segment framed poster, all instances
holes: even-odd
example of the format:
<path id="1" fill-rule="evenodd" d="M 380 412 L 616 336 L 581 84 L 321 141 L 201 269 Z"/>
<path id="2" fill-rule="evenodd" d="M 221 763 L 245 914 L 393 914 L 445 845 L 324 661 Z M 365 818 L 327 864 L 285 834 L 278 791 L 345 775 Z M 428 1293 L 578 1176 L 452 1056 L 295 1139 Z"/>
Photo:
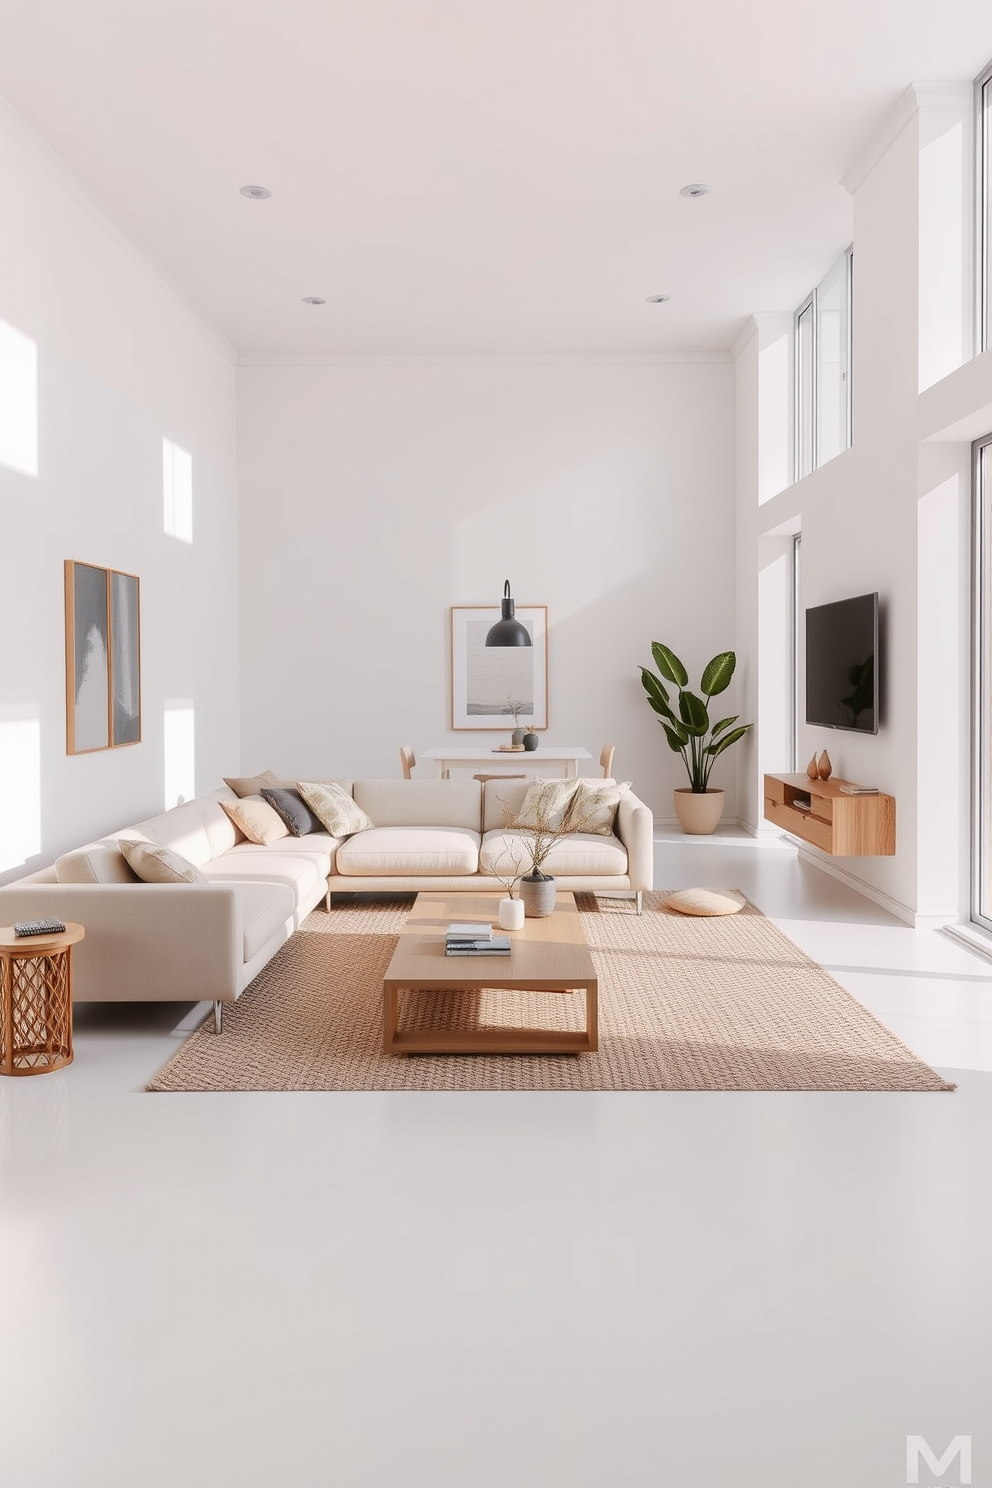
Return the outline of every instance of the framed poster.
<path id="1" fill-rule="evenodd" d="M 474 607 L 451 606 L 451 698 L 453 730 L 492 730 L 513 727 L 514 706 L 520 726 L 540 730 L 548 728 L 548 606 L 515 606 L 515 619 L 523 624 L 531 636 L 532 646 L 485 647 L 485 639 L 489 630 L 502 616 L 499 605 Z"/>
<path id="2" fill-rule="evenodd" d="M 66 697 L 66 750 L 71 755 L 136 743 L 141 741 L 139 580 L 136 576 L 66 559 L 65 564 Z"/>

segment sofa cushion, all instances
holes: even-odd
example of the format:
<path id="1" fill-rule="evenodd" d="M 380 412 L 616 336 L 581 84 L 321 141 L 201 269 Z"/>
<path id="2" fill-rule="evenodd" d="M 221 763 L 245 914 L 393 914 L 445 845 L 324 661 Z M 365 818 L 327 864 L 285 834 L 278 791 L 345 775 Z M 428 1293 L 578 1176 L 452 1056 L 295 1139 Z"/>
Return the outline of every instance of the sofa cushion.
<path id="1" fill-rule="evenodd" d="M 483 831 L 501 830 L 505 827 L 507 809 L 513 813 L 519 812 L 532 782 L 511 779 L 486 781 L 484 788 L 484 802 Z"/>
<path id="2" fill-rule="evenodd" d="M 292 835 L 298 837 L 321 831 L 322 823 L 311 811 L 298 790 L 280 787 L 267 787 L 262 789 L 261 796 L 279 815 Z"/>
<path id="3" fill-rule="evenodd" d="M 54 866 L 56 880 L 61 883 L 134 883 L 139 881 L 116 842 L 96 842 L 63 855 L 57 859 Z"/>
<path id="4" fill-rule="evenodd" d="M 303 799 L 316 815 L 329 834 L 338 837 L 345 837 L 371 828 L 375 823 L 355 802 L 351 795 L 334 783 L 322 783 L 301 780 L 297 786 Z"/>
<path id="5" fill-rule="evenodd" d="M 628 865 L 626 848 L 618 838 L 584 833 L 574 833 L 566 836 L 554 845 L 543 866 L 543 871 L 554 876 L 585 875 L 605 876 L 626 874 Z M 521 858 L 526 872 L 530 866 L 526 835 L 493 830 L 485 834 L 480 849 L 480 871 L 484 874 L 491 874 L 496 865 L 501 869 L 510 863 L 513 853 Z"/>
<path id="6" fill-rule="evenodd" d="M 135 874 L 144 882 L 156 884 L 201 884 L 207 881 L 197 867 L 172 849 L 153 842 L 130 841 L 121 839 L 119 848 Z"/>
<path id="7" fill-rule="evenodd" d="M 377 827 L 347 839 L 337 851 L 335 862 L 336 872 L 346 876 L 407 876 L 420 873 L 438 876 L 474 874 L 479 867 L 479 836 L 477 832 L 451 827 Z"/>
<path id="8" fill-rule="evenodd" d="M 535 828 L 541 825 L 553 831 L 559 828 L 567 815 L 579 785 L 578 778 L 565 778 L 536 780 L 530 786 L 518 810 L 514 815 L 514 826 Z"/>
<path id="9" fill-rule="evenodd" d="M 377 827 L 441 827 L 464 828 L 477 835 L 480 826 L 481 808 L 481 786 L 476 780 L 417 780 L 390 779 L 386 780 L 357 780 L 354 784 L 354 800 L 371 818 Z"/>
<path id="10" fill-rule="evenodd" d="M 263 786 L 276 784 L 277 778 L 271 770 L 266 770 L 260 774 L 248 777 L 224 777 L 224 782 L 234 793 L 239 798 L 259 794 Z"/>
<path id="11" fill-rule="evenodd" d="M 570 804 L 569 813 L 570 820 L 580 824 L 582 832 L 613 836 L 617 811 L 620 800 L 632 788 L 632 781 L 618 783 L 611 779 L 581 779 Z"/>
<path id="12" fill-rule="evenodd" d="M 221 801 L 222 808 L 237 828 L 249 842 L 267 845 L 287 836 L 290 830 L 280 813 L 260 796 L 245 796 L 237 801 Z"/>
<path id="13" fill-rule="evenodd" d="M 330 873 L 336 850 L 343 839 L 334 838 L 324 832 L 315 832 L 299 838 L 288 835 L 280 840 L 275 847 L 270 848 L 245 842 L 239 843 L 225 858 L 236 858 L 251 854 L 259 855 L 262 863 L 275 852 L 281 857 L 287 855 L 303 857 L 313 862 L 324 877 Z"/>
<path id="14" fill-rule="evenodd" d="M 204 866 L 203 873 L 209 883 L 250 881 L 279 883 L 290 887 L 294 892 L 297 905 L 310 898 L 322 887 L 327 874 L 322 874 L 313 858 L 304 854 L 283 853 L 274 848 L 258 848 L 247 852 L 237 848 Z"/>
<path id="15" fill-rule="evenodd" d="M 277 931 L 293 920 L 296 903 L 295 894 L 288 886 L 269 882 L 255 882 L 243 881 L 234 886 L 241 913 L 243 932 L 243 959 L 246 964 L 254 958 Z"/>

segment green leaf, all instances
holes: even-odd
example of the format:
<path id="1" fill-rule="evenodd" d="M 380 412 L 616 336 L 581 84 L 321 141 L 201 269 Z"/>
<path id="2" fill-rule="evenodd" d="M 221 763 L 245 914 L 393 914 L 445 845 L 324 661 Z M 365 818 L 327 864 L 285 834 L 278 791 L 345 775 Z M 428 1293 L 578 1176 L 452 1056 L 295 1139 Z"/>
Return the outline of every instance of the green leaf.
<path id="1" fill-rule="evenodd" d="M 688 734 L 684 740 L 680 738 L 673 727 L 666 723 L 662 722 L 662 726 L 665 732 L 670 747 L 672 751 L 680 754 L 688 741 Z"/>
<path id="2" fill-rule="evenodd" d="M 708 697 L 724 692 L 733 677 L 736 665 L 736 657 L 734 651 L 726 651 L 715 656 L 707 665 L 703 672 L 700 685 L 703 693 Z"/>
<path id="3" fill-rule="evenodd" d="M 717 738 L 720 733 L 732 724 L 736 722 L 739 715 L 735 715 L 721 720 L 713 726 L 712 733 L 713 739 Z"/>
<path id="4" fill-rule="evenodd" d="M 651 648 L 656 665 L 662 676 L 680 688 L 686 687 L 688 683 L 688 674 L 682 663 L 669 648 L 657 642 L 653 642 Z"/>
<path id="5" fill-rule="evenodd" d="M 709 716 L 704 702 L 691 691 L 681 691 L 679 698 L 679 709 L 682 721 L 689 733 L 696 736 L 703 736 L 709 730 Z"/>
<path id="6" fill-rule="evenodd" d="M 673 716 L 666 688 L 650 670 L 641 666 L 641 680 L 649 701 L 656 712 L 662 713 L 666 716 Z"/>
<path id="7" fill-rule="evenodd" d="M 750 729 L 751 725 L 744 725 L 726 734 L 716 742 L 707 747 L 706 753 L 714 759 L 725 750 L 740 739 Z"/>

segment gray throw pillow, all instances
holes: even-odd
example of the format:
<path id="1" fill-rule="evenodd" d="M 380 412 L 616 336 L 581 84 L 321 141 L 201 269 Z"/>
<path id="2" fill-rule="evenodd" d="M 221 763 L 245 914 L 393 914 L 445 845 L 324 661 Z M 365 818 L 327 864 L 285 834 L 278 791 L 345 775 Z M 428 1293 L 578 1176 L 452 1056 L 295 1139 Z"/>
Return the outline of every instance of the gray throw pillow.
<path id="1" fill-rule="evenodd" d="M 263 798 L 279 815 L 293 836 L 301 836 L 323 831 L 323 824 L 311 811 L 297 790 L 272 787 L 263 787 L 260 793 Z"/>

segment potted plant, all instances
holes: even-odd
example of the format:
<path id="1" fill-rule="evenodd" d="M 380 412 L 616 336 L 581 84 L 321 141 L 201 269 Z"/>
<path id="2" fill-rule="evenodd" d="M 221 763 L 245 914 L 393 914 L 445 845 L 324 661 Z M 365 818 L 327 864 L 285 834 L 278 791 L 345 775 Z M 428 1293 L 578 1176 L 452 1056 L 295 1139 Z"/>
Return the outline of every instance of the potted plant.
<path id="1" fill-rule="evenodd" d="M 590 811 L 581 812 L 576 809 L 574 794 L 563 808 L 554 798 L 557 782 L 548 781 L 548 792 L 542 792 L 525 821 L 504 804 L 505 831 L 519 835 L 530 865 L 529 871 L 519 877 L 520 895 L 527 917 L 545 917 L 555 909 L 557 889 L 554 877 L 542 871 L 555 845 L 567 836 L 588 830 L 593 819 Z M 506 882 L 501 875 L 497 874 L 501 882 Z"/>
<path id="2" fill-rule="evenodd" d="M 508 711 L 513 715 L 514 727 L 511 733 L 511 742 L 514 747 L 521 747 L 523 742 L 525 730 L 520 726 L 519 715 L 523 708 L 524 703 L 507 696 Z"/>
<path id="3" fill-rule="evenodd" d="M 502 929 L 510 931 L 522 928 L 525 916 L 525 907 L 521 898 L 514 898 L 514 889 L 523 875 L 524 867 L 522 856 L 508 844 L 500 854 L 490 870 L 492 874 L 506 890 L 506 897 L 499 901 L 498 912 L 499 923 Z"/>
<path id="4" fill-rule="evenodd" d="M 658 716 L 670 748 L 682 756 L 691 785 L 673 790 L 675 811 L 683 830 L 691 835 L 707 835 L 715 830 L 723 812 L 725 791 L 708 786 L 715 759 L 753 727 L 749 724 L 736 726 L 739 715 L 729 716 L 711 724 L 708 703 L 710 699 L 725 691 L 734 675 L 737 660 L 734 651 L 721 652 L 704 667 L 699 686 L 702 696 L 688 689 L 688 674 L 683 664 L 667 646 L 653 641 L 651 649 L 660 677 L 647 667 L 641 666 L 641 679 L 650 705 Z M 673 706 L 665 682 L 678 689 L 677 704 Z"/>

